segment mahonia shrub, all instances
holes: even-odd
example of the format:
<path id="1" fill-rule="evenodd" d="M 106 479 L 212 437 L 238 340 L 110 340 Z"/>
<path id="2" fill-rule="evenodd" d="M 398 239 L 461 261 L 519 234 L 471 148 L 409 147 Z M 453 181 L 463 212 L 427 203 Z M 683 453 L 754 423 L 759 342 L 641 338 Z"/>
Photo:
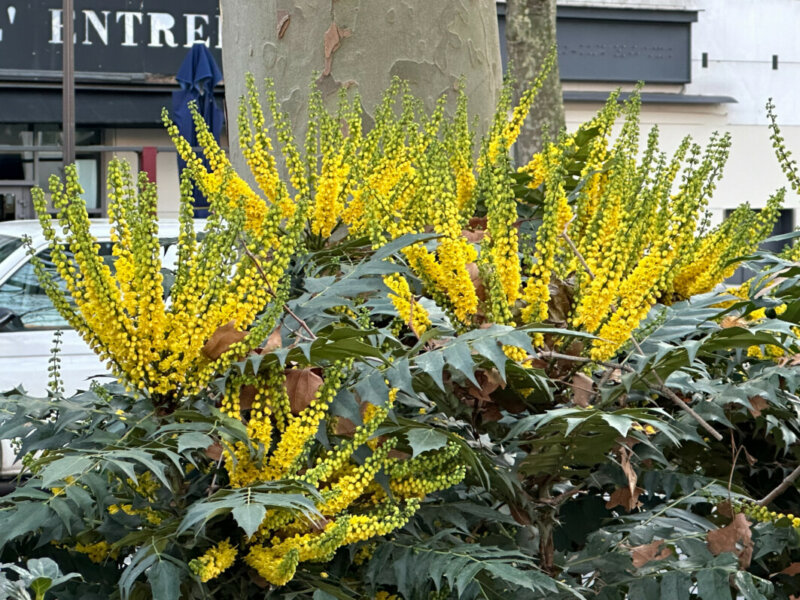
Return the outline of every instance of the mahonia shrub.
<path id="1" fill-rule="evenodd" d="M 561 133 L 521 167 L 513 166 L 508 153 L 547 73 L 546 68 L 514 108 L 506 87 L 485 140 L 474 141 L 462 92 L 450 117 L 444 99 L 427 115 L 402 81 L 394 81 L 366 131 L 359 98 L 343 93 L 333 114 L 324 108 L 320 91 L 311 93 L 307 139 L 299 148 L 268 81 L 266 114 L 252 77 L 239 111 L 239 139 L 255 188 L 233 166 L 195 111 L 201 156 L 181 136 L 165 112 L 164 123 L 187 167 L 182 178 L 181 228 L 175 282 L 165 290 L 157 238 L 154 188 L 115 161 L 109 168 L 114 269 L 99 259 L 74 169 L 50 183 L 60 234 L 39 191 L 36 206 L 68 296 L 49 282 L 43 264 L 35 267 L 54 304 L 102 357 L 120 381 L 65 400 L 55 380 L 48 400 L 7 394 L 0 435 L 19 435 L 30 479 L 0 505 L 0 543 L 7 558 L 49 554 L 85 580 L 66 583 L 63 598 L 187 598 L 314 597 L 436 598 L 567 597 L 588 591 L 612 597 L 655 597 L 652 591 L 697 587 L 703 599 L 735 579 L 740 590 L 767 589 L 737 547 L 750 545 L 741 518 L 758 514 L 771 535 L 790 512 L 763 513 L 758 495 L 768 484 L 722 485 L 718 465 L 703 463 L 698 422 L 716 439 L 721 435 L 698 413 L 684 410 L 693 392 L 687 379 L 713 396 L 697 408 L 716 426 L 735 428 L 748 409 L 726 406 L 728 390 L 748 398 L 752 364 L 767 370 L 758 354 L 734 363 L 725 354 L 739 349 L 792 347 L 793 325 L 775 325 L 767 309 L 744 326 L 725 327 L 722 311 L 738 311 L 753 298 L 707 297 L 683 348 L 670 315 L 696 309 L 684 300 L 719 284 L 770 230 L 784 195 L 779 191 L 758 215 L 745 206 L 718 228 L 709 228 L 705 208 L 728 154 L 729 137 L 713 135 L 705 151 L 687 138 L 670 158 L 659 149 L 657 129 L 639 154 L 638 95 L 621 104 L 615 94 L 595 118 L 572 134 Z M 729 527 L 715 504 L 727 496 L 733 509 L 734 544 L 713 545 L 711 532 Z M 192 186 L 209 198 L 211 216 L 199 236 L 191 217 Z M 771 391 L 784 418 L 793 386 L 781 387 L 787 373 L 769 371 Z M 681 470 L 680 492 L 651 473 L 653 462 Z M 764 418 L 769 433 L 790 440 L 795 427 Z M 685 385 L 683 401 L 659 378 L 672 375 Z M 631 516 L 646 489 L 648 514 Z M 571 512 L 599 516 L 565 521 Z"/>

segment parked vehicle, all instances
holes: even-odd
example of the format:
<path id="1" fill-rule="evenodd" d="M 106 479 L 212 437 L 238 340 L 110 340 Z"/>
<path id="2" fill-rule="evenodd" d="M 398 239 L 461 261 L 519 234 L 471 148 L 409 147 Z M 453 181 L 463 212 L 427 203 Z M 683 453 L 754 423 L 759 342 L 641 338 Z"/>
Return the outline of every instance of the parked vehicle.
<path id="1" fill-rule="evenodd" d="M 60 351 L 61 375 L 67 395 L 89 387 L 91 378 L 106 375 L 106 369 L 89 347 L 59 314 L 38 282 L 24 240 L 26 236 L 30 238 L 35 253 L 49 269 L 53 277 L 60 285 L 65 286 L 50 260 L 50 251 L 37 220 L 0 222 L 0 391 L 7 391 L 19 387 L 32 396 L 46 396 L 48 386 L 48 368 L 56 330 L 61 330 Z M 176 254 L 176 242 L 179 231 L 179 222 L 166 220 L 159 223 L 159 234 L 164 246 L 163 265 L 170 266 L 174 265 Z M 91 231 L 100 244 L 100 253 L 113 269 L 109 222 L 102 220 L 92 220 Z M 19 465 L 14 463 L 14 454 L 7 439 L 0 442 L 0 477 L 15 475 L 19 470 Z"/>

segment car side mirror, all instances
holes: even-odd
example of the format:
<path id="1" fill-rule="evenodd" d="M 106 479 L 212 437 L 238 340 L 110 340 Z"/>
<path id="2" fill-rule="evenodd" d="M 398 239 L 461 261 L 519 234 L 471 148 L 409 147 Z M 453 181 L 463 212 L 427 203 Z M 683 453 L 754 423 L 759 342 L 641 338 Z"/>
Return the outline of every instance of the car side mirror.
<path id="1" fill-rule="evenodd" d="M 7 332 L 20 331 L 24 329 L 24 325 L 20 317 L 12 310 L 8 308 L 0 307 L 0 332 Z"/>

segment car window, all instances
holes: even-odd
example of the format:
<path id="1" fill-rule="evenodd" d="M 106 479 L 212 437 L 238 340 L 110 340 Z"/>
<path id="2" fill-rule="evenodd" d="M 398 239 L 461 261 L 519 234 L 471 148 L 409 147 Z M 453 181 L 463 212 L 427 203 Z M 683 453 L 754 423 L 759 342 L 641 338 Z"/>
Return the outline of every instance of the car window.
<path id="1" fill-rule="evenodd" d="M 23 245 L 22 239 L 4 235 L 0 235 L 0 262 L 6 259 L 12 253 Z"/>
<path id="2" fill-rule="evenodd" d="M 20 319 L 25 328 L 35 329 L 42 328 L 69 328 L 68 324 L 58 312 L 52 304 L 44 289 L 40 285 L 31 262 L 25 262 L 0 288 L 0 307 L 9 309 L 15 313 Z M 54 282 L 65 292 L 66 286 L 52 261 L 50 249 L 39 251 L 37 255 Z M 113 268 L 113 261 L 110 242 L 100 242 L 100 254 L 106 263 Z M 68 256 L 72 256 L 70 252 L 65 248 Z M 71 297 L 67 296 L 71 303 Z"/>
<path id="3" fill-rule="evenodd" d="M 4 283 L 0 286 L 0 308 L 10 309 L 19 317 L 26 328 L 34 329 L 69 328 L 68 324 L 53 306 L 49 298 L 39 283 L 31 263 L 26 262 Z M 37 254 L 51 277 L 63 291 L 66 291 L 66 285 L 52 262 L 50 249 L 44 249 Z M 164 250 L 162 261 L 165 266 L 173 268 L 177 260 L 177 245 L 175 239 L 161 239 Z M 114 271 L 114 260 L 111 242 L 100 242 L 99 254 L 110 268 Z M 164 282 L 165 288 L 169 287 L 172 278 L 166 278 Z M 0 239 L 0 261 L 2 258 L 2 239 Z M 66 256 L 71 256 L 69 249 L 65 247 Z M 68 300 L 72 303 L 71 297 L 67 294 Z M 17 241 L 18 238 L 8 238 Z"/>

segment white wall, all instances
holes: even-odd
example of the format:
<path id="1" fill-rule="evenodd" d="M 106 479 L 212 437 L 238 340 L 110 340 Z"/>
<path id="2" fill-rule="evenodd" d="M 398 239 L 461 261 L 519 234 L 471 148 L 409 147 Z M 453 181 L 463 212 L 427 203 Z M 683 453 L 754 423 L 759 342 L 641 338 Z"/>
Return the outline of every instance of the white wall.
<path id="1" fill-rule="evenodd" d="M 768 97 L 773 97 L 783 125 L 800 125 L 800 96 L 796 84 L 800 77 L 800 3 L 796 0 L 695 0 L 694 5 L 700 10 L 698 22 L 692 25 L 692 83 L 686 86 L 686 92 L 693 94 L 721 94 L 733 96 L 739 102 L 729 107 L 729 123 L 739 125 L 766 124 L 764 105 Z M 701 67 L 701 57 L 704 52 L 708 54 L 709 63 L 707 68 Z M 778 70 L 772 70 L 772 55 L 778 55 Z"/>
<path id="2" fill-rule="evenodd" d="M 664 148 L 672 152 L 684 135 L 691 134 L 701 145 L 714 131 L 731 132 L 733 145 L 725 173 L 710 204 L 716 217 L 720 219 L 724 211 L 746 201 L 758 208 L 780 187 L 789 187 L 778 166 L 769 137 L 765 107 L 768 98 L 772 97 L 776 105 L 782 132 L 790 149 L 800 154 L 800 47 L 800 0 L 692 0 L 688 2 L 664 0 L 641 0 L 625 2 L 606 0 L 560 0 L 558 5 L 678 9 L 698 10 L 698 22 L 692 24 L 692 82 L 668 91 L 662 86 L 646 86 L 644 91 L 666 91 L 698 95 L 733 97 L 738 102 L 715 105 L 666 105 L 646 104 L 642 109 L 643 140 L 646 140 L 646 125 L 659 124 Z M 567 120 L 572 127 L 589 118 L 601 106 L 572 103 L 567 105 Z M 790 192 L 784 208 L 795 209 L 795 225 L 800 224 L 800 197 Z M 772 54 L 778 54 L 778 70 L 772 70 Z M 708 53 L 708 68 L 702 68 L 702 53 Z M 597 89 L 597 85 L 582 84 L 580 89 Z"/>
<path id="3" fill-rule="evenodd" d="M 180 198 L 177 162 L 177 156 L 175 152 L 159 152 L 157 156 L 156 175 L 156 180 L 159 196 L 158 213 L 160 218 L 177 218 L 179 213 L 179 202 Z M 172 147 L 172 142 L 164 129 L 118 129 L 108 131 L 107 136 L 108 145 L 139 147 L 147 146 L 164 147 Z M 103 162 L 110 160 L 114 155 L 129 162 L 134 173 L 138 173 L 138 155 L 134 152 L 118 152 L 113 154 L 109 153 L 102 158 Z"/>

